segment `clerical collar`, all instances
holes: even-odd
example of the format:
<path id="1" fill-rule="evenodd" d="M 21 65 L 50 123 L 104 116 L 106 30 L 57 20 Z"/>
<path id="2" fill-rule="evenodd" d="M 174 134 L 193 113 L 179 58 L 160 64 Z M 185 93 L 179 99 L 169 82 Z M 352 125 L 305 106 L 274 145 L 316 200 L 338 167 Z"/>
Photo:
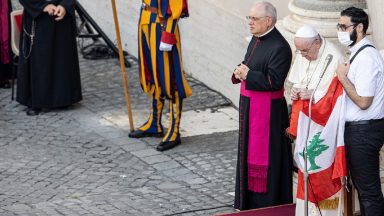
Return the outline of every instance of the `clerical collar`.
<path id="1" fill-rule="evenodd" d="M 272 31 L 275 27 L 274 26 L 266 32 L 256 38 L 260 38 L 266 35 Z M 255 35 L 255 37 L 256 37 L 256 36 Z"/>

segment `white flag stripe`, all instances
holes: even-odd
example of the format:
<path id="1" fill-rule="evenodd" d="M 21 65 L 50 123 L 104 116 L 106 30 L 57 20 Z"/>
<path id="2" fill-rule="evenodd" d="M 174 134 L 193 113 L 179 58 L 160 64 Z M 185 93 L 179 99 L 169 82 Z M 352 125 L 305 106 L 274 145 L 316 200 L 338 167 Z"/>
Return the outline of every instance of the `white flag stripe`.
<path id="1" fill-rule="evenodd" d="M 299 168 L 303 173 L 304 171 L 304 159 L 302 155 L 300 155 L 301 152 L 302 154 L 305 148 L 306 136 L 307 136 L 309 123 L 310 121 L 307 115 L 306 115 L 302 112 L 300 112 L 298 121 L 297 140 L 296 138 L 295 154 L 294 158 L 299 167 Z M 307 141 L 308 142 L 310 141 L 310 137 L 312 137 L 317 133 L 322 131 L 323 128 L 324 127 L 312 121 L 310 126 L 309 137 Z M 308 161 L 307 165 L 308 169 L 310 166 L 309 162 Z"/>

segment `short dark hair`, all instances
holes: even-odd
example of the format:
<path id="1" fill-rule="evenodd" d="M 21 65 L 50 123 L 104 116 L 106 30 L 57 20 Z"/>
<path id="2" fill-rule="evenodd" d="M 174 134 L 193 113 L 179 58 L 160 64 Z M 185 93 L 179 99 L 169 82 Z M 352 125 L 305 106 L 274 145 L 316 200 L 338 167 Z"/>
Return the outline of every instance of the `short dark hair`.
<path id="1" fill-rule="evenodd" d="M 361 23 L 363 24 L 363 32 L 365 35 L 369 25 L 369 20 L 368 15 L 363 9 L 354 7 L 350 7 L 342 11 L 341 12 L 341 16 L 345 16 L 350 17 L 352 23 L 353 23 L 357 25 Z"/>

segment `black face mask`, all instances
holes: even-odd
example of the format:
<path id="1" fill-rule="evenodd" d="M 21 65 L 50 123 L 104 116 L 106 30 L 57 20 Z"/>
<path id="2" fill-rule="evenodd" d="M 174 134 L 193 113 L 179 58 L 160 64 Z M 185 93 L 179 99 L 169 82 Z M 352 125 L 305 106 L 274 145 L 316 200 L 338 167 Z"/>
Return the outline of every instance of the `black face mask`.
<path id="1" fill-rule="evenodd" d="M 350 40 L 354 42 L 353 43 L 349 45 L 351 47 L 355 45 L 357 40 L 357 35 L 356 26 L 350 35 Z"/>

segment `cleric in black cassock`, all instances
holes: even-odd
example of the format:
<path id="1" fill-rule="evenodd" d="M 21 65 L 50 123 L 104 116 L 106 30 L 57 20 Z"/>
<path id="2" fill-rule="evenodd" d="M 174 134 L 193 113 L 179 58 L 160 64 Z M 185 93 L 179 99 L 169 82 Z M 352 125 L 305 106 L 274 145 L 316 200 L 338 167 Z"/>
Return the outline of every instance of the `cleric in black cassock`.
<path id="1" fill-rule="evenodd" d="M 32 115 L 38 114 L 42 108 L 57 108 L 66 107 L 74 103 L 79 102 L 82 98 L 79 66 L 77 48 L 76 37 L 75 12 L 74 13 L 75 0 L 19 0 L 24 7 L 23 24 L 23 29 L 20 41 L 20 54 L 18 71 L 17 90 L 17 101 L 22 104 L 28 106 L 27 114 Z M 54 20 L 60 17 L 48 12 L 43 11 L 50 3 L 55 8 L 61 6 L 65 9 L 64 17 L 60 20 Z M 34 35 L 33 41 L 30 37 Z"/>
<path id="2" fill-rule="evenodd" d="M 241 92 L 239 110 L 240 115 L 238 155 L 235 197 L 235 209 L 243 210 L 292 203 L 292 159 L 290 142 L 283 132 L 288 126 L 288 117 L 287 104 L 283 92 L 283 85 L 291 64 L 292 56 L 290 46 L 280 33 L 274 26 L 276 19 L 276 11 L 272 4 L 266 3 L 258 3 L 250 10 L 249 22 L 250 30 L 253 36 L 242 64 L 236 67 L 232 80 L 234 84 L 241 83 Z"/>

